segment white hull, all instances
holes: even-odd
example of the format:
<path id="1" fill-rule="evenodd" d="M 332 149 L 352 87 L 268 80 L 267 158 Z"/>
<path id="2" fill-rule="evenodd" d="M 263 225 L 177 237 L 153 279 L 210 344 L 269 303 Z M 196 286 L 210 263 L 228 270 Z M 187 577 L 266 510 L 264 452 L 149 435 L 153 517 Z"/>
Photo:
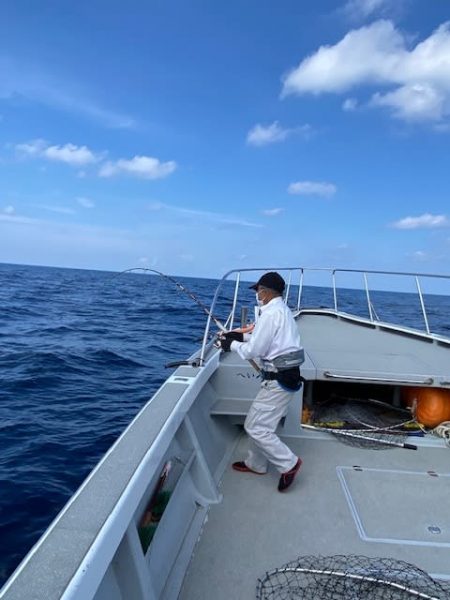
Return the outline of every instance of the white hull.
<path id="1" fill-rule="evenodd" d="M 363 554 L 369 556 L 390 556 L 411 562 L 437 577 L 450 580 L 450 535 L 444 509 L 450 488 L 450 454 L 443 441 L 430 436 L 417 439 L 418 451 L 377 451 L 349 448 L 320 432 L 306 432 L 300 425 L 303 403 L 315 403 L 315 382 L 385 385 L 389 391 L 387 401 L 396 402 L 401 385 L 450 386 L 450 340 L 329 311 L 316 310 L 296 314 L 307 356 L 301 372 L 307 381 L 304 392 L 299 392 L 278 432 L 305 462 L 294 488 L 283 496 L 276 491 L 276 472 L 260 477 L 231 472 L 230 460 L 242 458 L 246 443 L 240 425 L 260 384 L 252 367 L 233 354 L 221 355 L 212 345 L 203 347 L 203 367 L 181 366 L 162 386 L 100 462 L 0 592 L 0 599 L 148 600 L 181 598 L 190 600 L 254 597 L 256 582 L 265 572 L 304 554 Z M 137 529 L 165 466 L 170 461 L 172 467 L 166 482 L 172 494 L 148 549 L 143 549 Z"/>

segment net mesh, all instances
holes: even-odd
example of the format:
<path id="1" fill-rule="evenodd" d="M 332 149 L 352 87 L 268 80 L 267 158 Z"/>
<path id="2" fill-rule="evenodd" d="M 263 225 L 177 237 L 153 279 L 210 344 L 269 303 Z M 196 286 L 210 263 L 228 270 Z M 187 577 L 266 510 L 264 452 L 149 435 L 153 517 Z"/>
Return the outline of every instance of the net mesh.
<path id="1" fill-rule="evenodd" d="M 344 443 L 355 447 L 377 449 L 395 448 L 397 443 L 402 443 L 410 433 L 420 431 L 410 412 L 377 400 L 369 399 L 345 398 L 334 396 L 314 406 L 313 417 L 313 425 L 328 431 Z"/>
<path id="2" fill-rule="evenodd" d="M 413 599 L 439 600 L 450 599 L 450 585 L 433 579 L 425 572 L 410 563 L 390 558 L 371 558 L 353 555 L 336 555 L 327 557 L 315 556 L 304 556 L 277 569 L 268 573 L 258 581 L 256 599 L 261 600 L 292 600 L 296 599 L 317 600 L 352 600 L 361 599 L 382 600 L 409 600 Z"/>

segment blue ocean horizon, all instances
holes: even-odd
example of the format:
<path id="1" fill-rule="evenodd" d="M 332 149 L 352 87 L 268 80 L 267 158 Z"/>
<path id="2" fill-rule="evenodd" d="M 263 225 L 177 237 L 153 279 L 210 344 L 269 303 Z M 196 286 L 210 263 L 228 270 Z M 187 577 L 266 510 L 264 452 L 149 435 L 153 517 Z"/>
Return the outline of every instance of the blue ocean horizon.
<path id="1" fill-rule="evenodd" d="M 4 264 L 0 264 L 0 540 L 0 586 L 5 581 L 104 454 L 171 372 L 165 368 L 166 363 L 187 358 L 199 347 L 207 317 L 199 306 L 165 279 L 154 275 Z M 423 316 L 417 295 L 401 292 L 372 292 L 372 300 L 379 319 L 423 329 Z M 425 295 L 431 331 L 450 336 L 450 302 L 447 296 Z M 368 317 L 365 291 L 342 289 L 338 292 L 341 310 Z M 209 307 L 219 280 L 175 277 Z M 302 292 L 302 306 L 333 307 L 333 294 L 331 288 L 306 286 Z M 234 284 L 228 283 L 220 295 L 214 316 L 224 322 L 231 306 Z M 243 284 L 238 303 L 253 311 L 254 293 Z M 296 305 L 298 289 L 293 286 L 289 304 Z"/>

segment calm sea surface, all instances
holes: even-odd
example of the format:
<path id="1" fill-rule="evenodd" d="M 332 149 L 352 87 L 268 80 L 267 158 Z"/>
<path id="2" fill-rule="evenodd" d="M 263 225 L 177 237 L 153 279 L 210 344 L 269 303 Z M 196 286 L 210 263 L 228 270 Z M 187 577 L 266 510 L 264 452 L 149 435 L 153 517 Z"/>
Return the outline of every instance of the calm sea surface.
<path id="1" fill-rule="evenodd" d="M 166 280 L 159 277 L 140 274 L 116 274 L 104 272 L 0 264 L 0 585 L 4 582 L 109 447 L 170 373 L 164 366 L 168 361 L 187 359 L 199 345 L 207 318 L 198 305 Z M 423 329 L 423 321 L 417 296 L 401 293 L 374 292 L 372 299 L 379 318 Z M 448 297 L 428 296 L 426 300 L 432 330 L 450 336 L 450 305 Z M 209 307 L 217 284 L 215 280 L 182 278 L 181 282 Z M 342 289 L 339 295 L 341 309 L 367 316 L 365 293 Z M 332 306 L 332 291 L 326 288 L 304 287 L 303 300 L 305 306 Z M 220 299 L 215 315 L 224 321 L 232 294 L 231 284 Z M 239 301 L 253 310 L 254 293 L 244 290 Z M 294 288 L 291 302 L 297 302 Z"/>

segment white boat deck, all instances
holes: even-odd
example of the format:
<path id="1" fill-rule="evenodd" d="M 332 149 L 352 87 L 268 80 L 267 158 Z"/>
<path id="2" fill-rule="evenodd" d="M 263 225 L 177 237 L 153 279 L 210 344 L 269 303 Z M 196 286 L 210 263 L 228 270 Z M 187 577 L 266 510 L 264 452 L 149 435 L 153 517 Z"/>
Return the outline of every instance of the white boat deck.
<path id="1" fill-rule="evenodd" d="M 443 445 L 439 447 L 421 447 L 416 451 L 399 449 L 389 450 L 370 450 L 351 447 L 332 439 L 316 439 L 305 437 L 284 440 L 305 462 L 292 488 L 284 494 L 277 492 L 278 473 L 274 470 L 263 476 L 235 472 L 229 466 L 224 475 L 221 486 L 223 501 L 211 508 L 185 579 L 180 598 L 184 600 L 250 600 L 255 598 L 257 580 L 269 571 L 305 555 L 357 554 L 372 557 L 391 557 L 412 563 L 435 577 L 450 580 L 450 532 L 448 502 L 450 491 L 450 450 Z M 243 435 L 232 460 L 238 460 L 245 456 L 247 441 Z"/>
<path id="2" fill-rule="evenodd" d="M 283 495 L 277 491 L 278 474 L 272 470 L 264 477 L 232 471 L 230 462 L 244 458 L 248 439 L 234 425 L 242 422 L 261 382 L 253 368 L 235 353 L 220 353 L 210 348 L 204 368 L 180 367 L 165 383 L 117 441 L 0 592 L 1 599 L 40 600 L 71 598 L 78 600 L 205 600 L 254 599 L 258 577 L 304 555 L 356 554 L 371 557 L 391 557 L 409 562 L 450 584 L 450 526 L 448 500 L 450 493 L 450 451 L 441 440 L 417 440 L 418 450 L 368 450 L 347 446 L 322 433 L 301 431 L 302 393 L 291 404 L 282 429 L 288 444 L 305 461 L 293 487 Z M 297 318 L 307 358 L 301 368 L 305 381 L 305 403 L 312 403 L 324 391 L 366 383 L 370 394 L 385 390 L 388 402 L 398 400 L 402 385 L 450 386 L 450 343 L 417 332 L 394 330 L 387 325 L 319 310 L 304 312 Z M 138 526 L 167 460 L 176 463 L 180 478 L 174 477 L 174 490 L 149 549 L 144 550 L 139 539 Z"/>
<path id="3" fill-rule="evenodd" d="M 309 371 L 312 366 L 315 370 L 318 378 L 344 377 L 358 378 L 365 377 L 375 380 L 399 381 L 398 380 L 425 382 L 441 386 L 450 385 L 449 368 L 450 347 L 449 340 L 431 339 L 423 334 L 405 329 L 395 329 L 387 324 L 377 323 L 372 324 L 368 321 L 336 316 L 329 312 L 302 313 L 298 320 L 303 344 L 307 352 L 308 360 L 305 366 Z"/>

